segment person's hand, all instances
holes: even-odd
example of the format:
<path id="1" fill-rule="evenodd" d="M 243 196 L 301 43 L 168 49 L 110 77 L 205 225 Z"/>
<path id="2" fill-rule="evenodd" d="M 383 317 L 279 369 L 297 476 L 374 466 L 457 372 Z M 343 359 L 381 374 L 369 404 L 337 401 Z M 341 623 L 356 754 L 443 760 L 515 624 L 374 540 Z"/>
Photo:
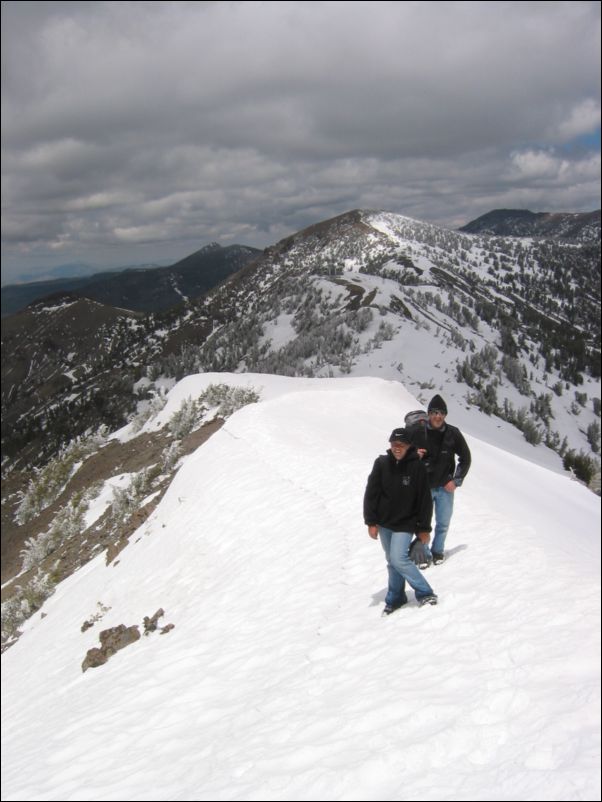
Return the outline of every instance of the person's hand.
<path id="1" fill-rule="evenodd" d="M 429 545 L 428 544 L 430 540 L 430 533 L 426 532 L 421 532 L 417 534 L 417 538 L 425 545 Z"/>
<path id="2" fill-rule="evenodd" d="M 417 448 L 416 450 L 418 455 L 420 459 L 422 459 L 426 456 L 427 452 L 427 449 L 423 448 Z"/>
<path id="3" fill-rule="evenodd" d="M 408 556 L 410 560 L 416 564 L 419 568 L 424 569 L 430 565 L 432 561 L 432 556 L 427 545 L 422 542 L 417 536 L 411 545 Z"/>
<path id="4" fill-rule="evenodd" d="M 457 486 L 453 480 L 449 480 L 443 487 L 444 490 L 450 493 L 453 493 L 456 489 Z"/>
<path id="5" fill-rule="evenodd" d="M 371 538 L 376 540 L 378 536 L 378 527 L 375 525 L 372 525 L 368 526 L 368 533 Z"/>

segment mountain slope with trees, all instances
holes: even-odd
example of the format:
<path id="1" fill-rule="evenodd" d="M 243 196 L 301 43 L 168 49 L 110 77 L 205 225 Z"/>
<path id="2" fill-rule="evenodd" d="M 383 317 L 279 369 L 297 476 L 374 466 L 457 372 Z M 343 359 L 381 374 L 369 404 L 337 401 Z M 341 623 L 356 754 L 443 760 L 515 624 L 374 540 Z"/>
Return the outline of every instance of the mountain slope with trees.
<path id="1" fill-rule="evenodd" d="M 499 236 L 532 237 L 543 237 L 548 239 L 586 243 L 587 242 L 600 242 L 600 210 L 587 213 L 535 213 L 528 210 L 514 209 L 499 209 L 491 211 L 458 229 L 463 232 L 477 234 L 489 234 Z"/>
<path id="2" fill-rule="evenodd" d="M 253 371 L 303 376 L 379 375 L 417 385 L 426 401 L 430 388 L 451 395 L 461 409 L 477 411 L 494 426 L 500 420 L 519 428 L 532 445 L 546 444 L 574 467 L 576 458 L 584 463 L 583 475 L 595 473 L 600 436 L 600 261 L 598 244 L 474 235 L 451 231 L 390 213 L 356 210 L 315 225 L 277 243 L 203 297 L 163 313 L 134 317 L 124 313 L 102 329 L 94 342 L 77 351 L 72 339 L 57 346 L 64 319 L 44 305 L 3 321 L 3 364 L 14 365 L 16 354 L 30 344 L 20 360 L 20 376 L 3 378 L 4 445 L 11 467 L 33 466 L 66 443 L 66 438 L 104 424 L 115 426 L 156 394 L 155 382 L 205 371 Z M 38 363 L 42 356 L 52 367 L 40 388 Z M 53 422 L 67 403 L 69 411 L 58 434 Z M 119 386 L 116 394 L 104 380 L 112 375 Z"/>

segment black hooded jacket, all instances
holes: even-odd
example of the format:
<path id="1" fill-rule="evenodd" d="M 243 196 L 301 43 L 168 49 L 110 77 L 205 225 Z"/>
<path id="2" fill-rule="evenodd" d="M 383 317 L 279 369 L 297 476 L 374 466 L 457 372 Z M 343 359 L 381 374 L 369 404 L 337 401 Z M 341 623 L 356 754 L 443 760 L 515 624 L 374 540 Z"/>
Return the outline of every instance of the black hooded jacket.
<path id="1" fill-rule="evenodd" d="M 397 532 L 431 532 L 432 501 L 426 469 L 418 457 L 415 449 L 411 448 L 401 460 L 397 461 L 389 448 L 386 454 L 378 457 L 369 476 L 364 496 L 364 520 L 367 525 L 379 525 Z"/>

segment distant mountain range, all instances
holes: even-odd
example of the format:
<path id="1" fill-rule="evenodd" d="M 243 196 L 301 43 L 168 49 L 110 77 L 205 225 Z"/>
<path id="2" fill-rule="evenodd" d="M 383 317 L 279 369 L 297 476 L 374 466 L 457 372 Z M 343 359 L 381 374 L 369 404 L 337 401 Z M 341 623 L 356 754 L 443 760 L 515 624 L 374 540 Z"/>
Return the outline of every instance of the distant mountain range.
<path id="1" fill-rule="evenodd" d="M 468 233 L 520 237 L 532 237 L 579 242 L 600 241 L 600 210 L 587 213 L 536 213 L 526 210 L 498 209 L 488 213 L 467 224 L 458 230 Z"/>
<path id="2" fill-rule="evenodd" d="M 33 268 L 31 273 L 22 272 L 19 277 L 19 284 L 34 282 L 51 281 L 64 278 L 76 278 L 89 277 L 96 274 L 114 272 L 121 272 L 127 269 L 154 268 L 164 266 L 164 263 L 141 263 L 124 265 L 112 267 L 104 267 L 94 266 L 87 263 L 77 262 L 73 263 L 61 264 L 49 268 L 43 267 Z"/>
<path id="3" fill-rule="evenodd" d="M 223 247 L 213 243 L 168 267 L 146 266 L 99 272 L 91 275 L 73 275 L 77 266 L 73 265 L 69 276 L 2 287 L 1 310 L 2 317 L 16 313 L 38 299 L 67 291 L 112 306 L 133 311 L 149 312 L 165 310 L 177 305 L 185 299 L 197 298 L 257 257 L 262 251 L 251 247 L 238 245 Z M 536 213 L 526 210 L 511 210 L 499 209 L 491 211 L 462 227 L 459 231 L 476 234 L 521 237 L 532 237 L 585 243 L 600 241 L 600 210 L 588 213 Z"/>
<path id="4" fill-rule="evenodd" d="M 121 271 L 107 271 L 88 276 L 66 277 L 3 287 L 1 301 L 2 316 L 14 314 L 36 300 L 68 291 L 104 304 L 133 311 L 146 312 L 164 310 L 205 293 L 258 255 L 260 251 L 251 247 L 236 245 L 225 247 L 213 243 L 168 267 L 127 268 Z"/>

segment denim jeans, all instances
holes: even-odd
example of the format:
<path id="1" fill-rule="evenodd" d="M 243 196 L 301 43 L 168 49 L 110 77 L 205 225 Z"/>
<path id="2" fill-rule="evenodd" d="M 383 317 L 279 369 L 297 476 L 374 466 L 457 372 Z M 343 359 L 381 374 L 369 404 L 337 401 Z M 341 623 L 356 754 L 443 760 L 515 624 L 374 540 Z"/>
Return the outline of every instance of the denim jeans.
<path id="1" fill-rule="evenodd" d="M 443 487 L 432 488 L 431 491 L 434 507 L 435 524 L 434 535 L 431 547 L 432 552 L 442 554 L 444 553 L 445 542 L 453 511 L 454 497 L 455 493 L 446 491 Z"/>
<path id="2" fill-rule="evenodd" d="M 384 602 L 393 606 L 398 606 L 406 602 L 405 583 L 406 579 L 415 592 L 416 598 L 418 600 L 434 593 L 432 589 L 418 568 L 409 558 L 409 550 L 413 535 L 407 532 L 396 532 L 380 526 L 378 528 L 382 546 L 386 556 L 389 580 L 387 595 Z"/>

